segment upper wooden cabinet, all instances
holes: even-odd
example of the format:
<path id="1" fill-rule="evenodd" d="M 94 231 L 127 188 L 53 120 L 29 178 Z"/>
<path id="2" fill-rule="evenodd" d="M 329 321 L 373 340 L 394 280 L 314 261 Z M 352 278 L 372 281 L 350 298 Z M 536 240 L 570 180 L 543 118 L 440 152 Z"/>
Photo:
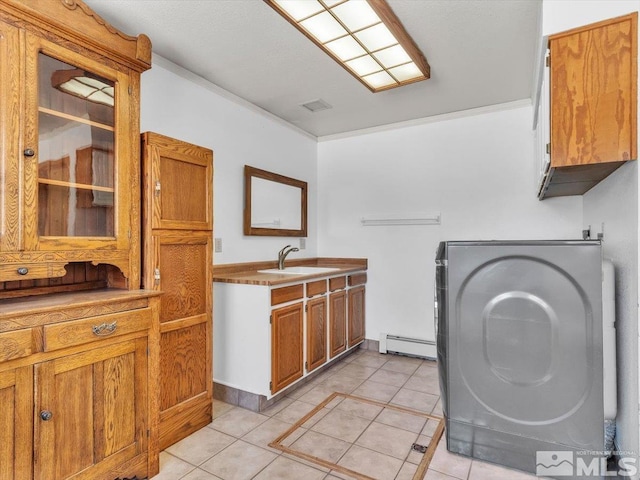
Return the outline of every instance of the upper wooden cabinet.
<path id="1" fill-rule="evenodd" d="M 147 211 L 150 217 L 145 219 L 145 224 L 150 223 L 152 229 L 211 230 L 213 221 L 212 209 L 213 209 L 212 185 L 213 171 L 213 151 L 151 132 L 145 132 L 142 137 L 146 165 L 144 182 L 153 193 L 145 198 Z"/>
<path id="2" fill-rule="evenodd" d="M 550 164 L 545 169 L 539 194 L 539 198 L 583 194 L 627 161 L 637 159 L 637 13 L 635 13 L 549 36 L 550 128 Z"/>
<path id="3" fill-rule="evenodd" d="M 0 274 L 0 282 L 7 280 L 45 278 L 65 275 L 64 266 L 70 262 L 87 262 L 114 265 L 128 281 L 129 288 L 139 288 L 139 221 L 139 74 L 150 67 L 150 42 L 146 36 L 130 37 L 108 25 L 79 0 L 47 1 L 8 0 L 0 3 L 0 144 L 1 155 L 0 174 L 0 262 L 6 267 Z"/>

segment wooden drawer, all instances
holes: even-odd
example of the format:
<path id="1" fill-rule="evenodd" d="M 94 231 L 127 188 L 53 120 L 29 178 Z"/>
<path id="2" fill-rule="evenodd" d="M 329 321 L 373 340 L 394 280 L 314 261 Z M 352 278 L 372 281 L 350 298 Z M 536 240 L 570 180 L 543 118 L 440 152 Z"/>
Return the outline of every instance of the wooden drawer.
<path id="1" fill-rule="evenodd" d="M 365 284 L 367 280 L 367 274 L 365 273 L 357 273 L 359 274 L 350 275 L 349 278 L 349 286 L 353 286 Z"/>
<path id="2" fill-rule="evenodd" d="M 36 329 L 29 328 L 7 332 L 0 334 L 0 362 L 25 357 L 35 353 L 40 350 L 37 338 L 40 336 L 36 334 Z"/>
<path id="3" fill-rule="evenodd" d="M 0 282 L 39 279 L 57 277 L 62 277 L 67 273 L 64 267 L 66 263 L 36 263 L 14 264 L 8 264 L 0 265 Z"/>
<path id="4" fill-rule="evenodd" d="M 332 292 L 340 289 L 344 289 L 346 286 L 346 277 L 342 276 L 342 277 L 329 278 L 329 290 Z"/>
<path id="5" fill-rule="evenodd" d="M 103 340 L 120 336 L 149 328 L 151 323 L 152 315 L 150 307 L 138 310 L 130 311 L 50 325 L 44 326 L 44 351 L 50 351 L 77 345 Z"/>
<path id="6" fill-rule="evenodd" d="M 324 278 L 323 280 L 316 281 L 307 283 L 306 286 L 307 297 L 312 297 L 316 295 L 320 295 L 326 293 L 327 289 L 327 282 Z"/>
<path id="7" fill-rule="evenodd" d="M 293 285 L 291 286 L 278 288 L 271 290 L 271 305 L 275 305 L 299 299 L 303 298 L 303 283 L 298 285 Z"/>

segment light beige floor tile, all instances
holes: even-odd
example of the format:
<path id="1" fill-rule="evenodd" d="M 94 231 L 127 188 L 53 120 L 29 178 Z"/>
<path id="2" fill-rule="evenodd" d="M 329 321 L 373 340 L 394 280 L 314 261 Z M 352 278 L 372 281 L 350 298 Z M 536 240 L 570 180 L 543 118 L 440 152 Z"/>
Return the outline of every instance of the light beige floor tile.
<path id="1" fill-rule="evenodd" d="M 404 385 L 403 387 L 408 389 L 425 393 L 428 393 L 436 395 L 440 395 L 439 381 L 437 377 L 433 378 L 429 377 L 422 377 L 414 375 L 409 378 L 409 379 Z"/>
<path id="2" fill-rule="evenodd" d="M 429 437 L 433 437 L 437 428 L 439 421 L 431 419 L 429 419 L 423 429 L 420 435 L 424 435 Z M 442 443 L 446 443 L 444 434 L 441 438 L 440 441 Z"/>
<path id="3" fill-rule="evenodd" d="M 317 463 L 309 461 L 292 454 L 287 453 L 283 453 L 281 456 L 297 462 L 307 466 L 321 471 L 325 473 L 325 474 L 329 473 L 330 469 L 322 466 Z"/>
<path id="4" fill-rule="evenodd" d="M 287 394 L 287 397 L 295 399 L 297 399 L 301 396 L 308 392 L 310 390 L 316 386 L 311 382 L 307 382 L 294 390 Z"/>
<path id="5" fill-rule="evenodd" d="M 301 396 L 298 400 L 315 405 L 317 405 L 321 403 L 334 393 L 336 393 L 334 389 L 328 386 L 320 384 L 320 385 L 315 387 L 305 394 Z"/>
<path id="6" fill-rule="evenodd" d="M 279 451 L 275 449 L 271 449 L 268 445 L 270 443 L 290 428 L 293 425 L 274 418 L 271 418 L 243 436 L 242 440 L 250 443 L 256 446 L 267 449 L 275 453 L 279 453 Z"/>
<path id="7" fill-rule="evenodd" d="M 432 408 L 431 414 L 435 416 L 441 417 L 443 416 L 442 407 L 442 403 L 440 398 L 436 404 L 433 409 Z"/>
<path id="8" fill-rule="evenodd" d="M 432 412 L 437 402 L 439 397 L 434 395 L 410 390 L 402 388 L 393 398 L 390 403 L 421 411 L 428 413 Z"/>
<path id="9" fill-rule="evenodd" d="M 424 480 L 459 480 L 455 477 L 449 476 L 431 469 L 428 469 L 424 478 Z"/>
<path id="10" fill-rule="evenodd" d="M 293 432 L 284 439 L 282 440 L 281 445 L 286 446 L 284 447 L 289 447 L 299 438 L 308 431 L 308 429 L 301 427 L 299 427 Z"/>
<path id="11" fill-rule="evenodd" d="M 379 423 L 373 422 L 362 434 L 357 440 L 356 444 L 370 449 L 399 459 L 404 461 L 411 451 L 411 446 L 419 436 L 415 433 Z"/>
<path id="12" fill-rule="evenodd" d="M 456 478 L 466 480 L 468 477 L 471 465 L 471 460 L 470 458 L 448 452 L 441 442 L 438 446 L 428 468 Z"/>
<path id="13" fill-rule="evenodd" d="M 260 412 L 263 415 L 272 416 L 279 412 L 286 407 L 295 401 L 295 399 L 291 397 L 284 397 L 266 409 Z"/>
<path id="14" fill-rule="evenodd" d="M 403 386 L 407 381 L 409 379 L 409 375 L 401 373 L 388 370 L 380 369 L 373 374 L 369 379 L 370 380 L 376 382 L 394 386 L 399 387 Z"/>
<path id="15" fill-rule="evenodd" d="M 363 381 L 354 377 L 350 377 L 345 375 L 340 376 L 339 373 L 324 381 L 321 385 L 333 390 L 335 392 L 344 393 L 349 394 L 359 386 Z"/>
<path id="16" fill-rule="evenodd" d="M 420 359 L 405 357 L 394 356 L 394 357 L 385 363 L 381 368 L 387 370 L 405 374 L 412 375 L 422 363 L 423 361 Z"/>
<path id="17" fill-rule="evenodd" d="M 175 444 L 168 447 L 166 451 L 171 454 L 194 465 L 199 465 L 237 440 L 233 437 L 210 428 L 202 428 Z"/>
<path id="18" fill-rule="evenodd" d="M 420 433 L 427 423 L 427 418 L 417 415 L 403 412 L 390 408 L 385 408 L 375 419 L 376 422 L 392 426 L 416 433 Z"/>
<path id="19" fill-rule="evenodd" d="M 335 409 L 360 417 L 370 420 L 372 420 L 377 417 L 379 413 L 383 410 L 383 407 L 369 403 L 349 398 L 345 398 Z"/>
<path id="20" fill-rule="evenodd" d="M 337 464 L 362 474 L 370 476 L 379 480 L 394 480 L 403 463 L 401 460 L 355 445 L 353 445 Z"/>
<path id="21" fill-rule="evenodd" d="M 280 457 L 270 464 L 256 476 L 253 478 L 256 480 L 306 480 L 321 480 L 326 476 L 325 472 L 315 469 L 298 462 L 285 457 Z"/>
<path id="22" fill-rule="evenodd" d="M 317 412 L 305 422 L 302 425 L 303 428 L 309 429 L 328 414 L 331 410 L 330 408 L 323 408 Z M 333 405 L 332 401 L 329 405 Z"/>
<path id="23" fill-rule="evenodd" d="M 417 470 L 418 466 L 410 463 L 405 462 L 402 466 L 395 480 L 413 480 L 415 474 Z"/>
<path id="24" fill-rule="evenodd" d="M 277 419 L 291 424 L 295 423 L 316 407 L 315 405 L 300 401 L 296 400 L 288 406 L 283 409 L 272 417 Z"/>
<path id="25" fill-rule="evenodd" d="M 209 425 L 210 427 L 227 434 L 238 438 L 241 437 L 259 425 L 269 419 L 269 417 L 252 411 L 241 408 L 236 408 L 217 418 Z"/>
<path id="26" fill-rule="evenodd" d="M 338 471 L 334 470 L 333 470 L 327 478 L 328 479 L 332 479 L 353 480 L 359 480 L 354 477 L 350 476 Z"/>
<path id="27" fill-rule="evenodd" d="M 312 430 L 318 432 L 343 440 L 352 444 L 368 426 L 371 421 L 337 410 L 333 410 L 311 428 Z"/>
<path id="28" fill-rule="evenodd" d="M 333 437 L 309 430 L 291 445 L 292 449 L 333 463 L 337 462 L 351 446 L 351 444 Z"/>
<path id="29" fill-rule="evenodd" d="M 201 469 L 197 468 L 179 480 L 223 480 L 219 477 L 215 476 Z"/>
<path id="30" fill-rule="evenodd" d="M 355 364 L 353 362 L 348 365 L 339 372 L 342 375 L 350 376 L 359 379 L 363 380 L 369 377 L 377 371 L 377 369 L 373 367 L 364 366 Z"/>
<path id="31" fill-rule="evenodd" d="M 363 355 L 355 359 L 352 363 L 354 364 L 366 366 L 370 367 L 379 368 L 383 365 L 388 361 L 388 357 L 382 355 L 378 356 L 368 355 Z"/>
<path id="32" fill-rule="evenodd" d="M 469 480 L 531 480 L 540 478 L 534 475 L 485 462 L 473 459 L 469 476 Z"/>
<path id="33" fill-rule="evenodd" d="M 427 378 L 433 378 L 438 379 L 439 374 L 436 362 L 424 361 L 422 365 L 419 366 L 413 375 L 415 376 Z"/>
<path id="34" fill-rule="evenodd" d="M 201 465 L 200 468 L 225 480 L 248 480 L 252 478 L 259 472 L 275 459 L 278 455 L 240 440 L 239 440 Z"/>
<path id="35" fill-rule="evenodd" d="M 401 388 L 367 380 L 351 393 L 354 395 L 383 402 L 389 402 Z"/>
<path id="36" fill-rule="evenodd" d="M 175 480 L 180 478 L 196 468 L 195 466 L 184 461 L 165 452 L 160 452 L 160 470 L 158 475 L 152 477 L 152 480 Z"/>
<path id="37" fill-rule="evenodd" d="M 237 408 L 233 405 L 219 400 L 213 399 L 213 403 L 212 406 L 213 410 L 212 415 L 214 419 L 222 415 L 235 408 Z"/>

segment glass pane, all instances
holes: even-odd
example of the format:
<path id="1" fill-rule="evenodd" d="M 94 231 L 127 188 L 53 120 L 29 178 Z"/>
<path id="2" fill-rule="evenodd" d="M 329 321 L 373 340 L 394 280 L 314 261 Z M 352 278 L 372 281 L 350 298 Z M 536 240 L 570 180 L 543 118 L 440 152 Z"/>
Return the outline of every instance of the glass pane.
<path id="1" fill-rule="evenodd" d="M 115 151 L 113 94 L 115 83 L 44 55 L 39 54 L 38 172 L 38 231 L 40 236 L 70 236 L 115 237 L 114 224 Z"/>
<path id="2" fill-rule="evenodd" d="M 352 32 L 380 22 L 381 20 L 368 3 L 364 0 L 348 0 L 348 1 L 339 5 L 332 9 L 332 12 L 337 15 L 344 25 Z"/>

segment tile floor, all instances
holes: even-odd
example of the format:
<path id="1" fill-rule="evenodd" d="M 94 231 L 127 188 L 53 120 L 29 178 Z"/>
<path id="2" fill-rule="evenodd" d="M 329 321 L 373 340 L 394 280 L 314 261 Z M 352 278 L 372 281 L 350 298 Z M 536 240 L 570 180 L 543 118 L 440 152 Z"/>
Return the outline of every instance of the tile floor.
<path id="1" fill-rule="evenodd" d="M 437 367 L 434 362 L 362 350 L 358 350 L 311 381 L 293 392 L 264 412 L 258 413 L 214 400 L 212 423 L 162 452 L 160 456 L 160 473 L 151 480 L 327 480 L 352 478 L 267 447 L 269 443 L 334 392 L 345 393 L 441 416 Z M 348 468 L 386 480 L 412 480 L 422 455 L 399 459 L 390 442 L 387 449 L 381 442 L 390 435 L 389 425 L 399 437 L 419 434 L 430 437 L 436 422 L 416 425 L 415 419 L 391 414 L 376 418 L 375 428 L 369 428 L 368 412 L 351 411 L 345 408 L 321 419 L 314 417 L 316 424 L 305 425 L 285 440 L 302 449 L 322 448 L 323 455 Z M 443 435 L 424 480 L 533 480 L 537 477 L 446 452 Z"/>

